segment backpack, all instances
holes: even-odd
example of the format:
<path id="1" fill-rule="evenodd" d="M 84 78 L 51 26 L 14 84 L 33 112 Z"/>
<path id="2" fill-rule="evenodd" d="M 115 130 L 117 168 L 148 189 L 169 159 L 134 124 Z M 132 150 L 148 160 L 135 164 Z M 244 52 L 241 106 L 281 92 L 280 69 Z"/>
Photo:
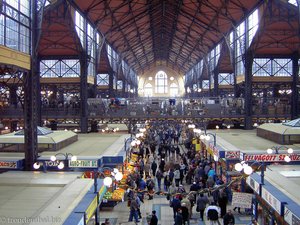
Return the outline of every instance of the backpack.
<path id="1" fill-rule="evenodd" d="M 209 209 L 207 213 L 207 215 L 209 219 L 210 220 L 214 220 L 212 221 L 218 220 L 218 213 L 216 209 Z"/>

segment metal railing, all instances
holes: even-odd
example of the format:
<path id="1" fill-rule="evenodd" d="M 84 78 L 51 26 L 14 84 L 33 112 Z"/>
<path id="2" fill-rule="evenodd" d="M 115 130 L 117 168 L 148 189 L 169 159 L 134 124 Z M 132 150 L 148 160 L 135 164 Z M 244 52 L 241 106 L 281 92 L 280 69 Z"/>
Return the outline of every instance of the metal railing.
<path id="1" fill-rule="evenodd" d="M 127 117 L 131 118 L 138 117 L 147 117 L 152 118 L 163 117 L 161 118 L 170 117 L 201 117 L 205 118 L 228 117 L 241 117 L 245 115 L 244 102 L 244 98 L 220 98 L 204 97 L 202 98 L 176 98 L 172 99 L 166 98 L 146 98 L 124 99 L 89 99 L 88 104 L 88 114 L 89 118 L 102 118 Z M 286 100 L 271 98 L 266 99 L 253 99 L 252 111 L 252 115 L 256 117 L 266 116 L 269 117 L 290 117 L 290 102 Z M 46 105 L 42 105 L 41 113 L 43 118 L 79 118 L 80 114 L 80 109 L 78 105 L 61 104 L 58 106 L 54 106 L 50 107 Z M 9 106 L 0 108 L 0 118 L 22 118 L 24 113 L 22 108 Z"/>

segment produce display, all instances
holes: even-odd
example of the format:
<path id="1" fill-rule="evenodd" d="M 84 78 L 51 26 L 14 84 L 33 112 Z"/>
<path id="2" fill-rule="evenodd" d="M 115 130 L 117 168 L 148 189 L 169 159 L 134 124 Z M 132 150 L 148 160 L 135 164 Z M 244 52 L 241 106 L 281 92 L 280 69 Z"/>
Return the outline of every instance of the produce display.
<path id="1" fill-rule="evenodd" d="M 106 192 L 103 198 L 104 199 L 108 200 L 109 201 L 123 201 L 124 193 L 125 195 L 125 190 L 120 188 L 113 191 L 114 192 L 108 191 Z"/>
<path id="2" fill-rule="evenodd" d="M 104 199 L 108 200 L 112 198 L 113 193 L 109 191 L 107 191 L 103 197 L 103 199 Z"/>

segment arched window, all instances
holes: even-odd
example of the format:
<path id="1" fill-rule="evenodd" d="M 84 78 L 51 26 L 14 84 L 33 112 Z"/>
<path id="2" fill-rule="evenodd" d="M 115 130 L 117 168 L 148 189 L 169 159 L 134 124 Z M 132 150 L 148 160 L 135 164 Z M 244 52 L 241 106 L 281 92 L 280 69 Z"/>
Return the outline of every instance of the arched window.
<path id="1" fill-rule="evenodd" d="M 178 85 L 176 83 L 172 83 L 170 86 L 170 95 L 171 97 L 175 97 L 178 96 Z"/>
<path id="2" fill-rule="evenodd" d="M 155 76 L 155 91 L 156 93 L 160 93 L 164 94 L 167 93 L 168 90 L 167 75 L 164 71 L 159 71 Z"/>
<path id="3" fill-rule="evenodd" d="M 149 83 L 145 85 L 144 88 L 144 96 L 147 97 L 152 97 L 153 95 L 153 89 L 151 84 Z"/>

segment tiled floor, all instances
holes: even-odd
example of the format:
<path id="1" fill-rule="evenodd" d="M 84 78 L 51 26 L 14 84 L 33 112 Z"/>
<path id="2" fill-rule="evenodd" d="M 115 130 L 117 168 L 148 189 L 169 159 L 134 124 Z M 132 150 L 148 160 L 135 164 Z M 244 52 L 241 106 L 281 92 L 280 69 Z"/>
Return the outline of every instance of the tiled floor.
<path id="1" fill-rule="evenodd" d="M 173 214 L 172 208 L 170 208 L 168 201 L 165 197 L 161 196 L 157 196 L 152 200 L 145 200 L 141 207 L 141 211 L 143 219 L 137 224 L 141 225 L 146 225 L 146 213 L 150 213 L 154 210 L 156 210 L 160 225 L 174 225 Z M 100 222 L 103 222 L 105 218 L 109 218 L 112 225 L 125 225 L 136 224 L 133 222 L 128 222 L 129 214 L 129 209 L 127 206 L 127 202 L 123 202 L 112 208 L 103 208 L 100 212 Z M 190 225 L 201 225 L 206 224 L 206 225 L 210 224 L 208 220 L 202 221 L 204 222 L 200 221 L 200 215 L 195 211 L 195 207 L 194 205 L 192 218 L 190 221 Z M 245 225 L 249 223 L 251 218 L 250 216 L 237 214 L 236 212 L 233 212 L 236 220 L 236 225 Z M 221 224 L 223 224 L 221 218 L 220 220 Z M 227 208 L 231 208 L 230 204 Z"/>

